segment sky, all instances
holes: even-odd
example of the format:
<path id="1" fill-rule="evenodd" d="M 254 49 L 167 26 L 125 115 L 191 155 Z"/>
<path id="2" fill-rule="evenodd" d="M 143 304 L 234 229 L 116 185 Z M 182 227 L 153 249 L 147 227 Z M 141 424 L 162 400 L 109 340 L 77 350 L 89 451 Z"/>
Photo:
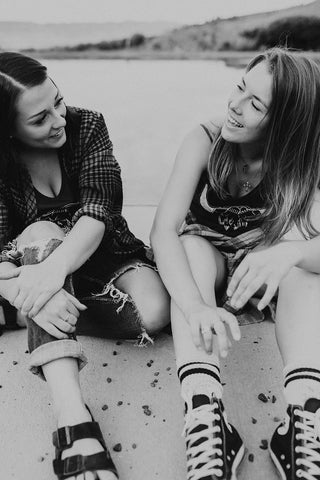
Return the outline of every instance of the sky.
<path id="1" fill-rule="evenodd" d="M 308 0 L 0 0 L 0 21 L 31 21 L 39 23 L 81 22 L 134 21 L 165 21 L 188 24 L 202 23 L 217 17 L 223 18 L 280 9 L 312 2 Z"/>

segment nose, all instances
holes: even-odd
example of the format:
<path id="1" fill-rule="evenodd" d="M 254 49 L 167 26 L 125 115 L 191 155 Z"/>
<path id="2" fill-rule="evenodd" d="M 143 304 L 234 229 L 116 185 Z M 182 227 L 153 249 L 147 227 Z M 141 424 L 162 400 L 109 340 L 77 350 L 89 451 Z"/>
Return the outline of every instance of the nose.
<path id="1" fill-rule="evenodd" d="M 59 111 L 55 110 L 54 109 L 54 114 L 52 127 L 57 130 L 66 126 L 66 121 L 64 116 Z"/>
<path id="2" fill-rule="evenodd" d="M 242 111 L 242 97 L 238 94 L 234 93 L 230 99 L 229 104 L 229 108 L 233 111 L 238 115 L 241 115 Z"/>
<path id="3" fill-rule="evenodd" d="M 241 115 L 241 100 L 239 99 L 232 99 L 229 105 L 231 110 L 235 112 L 237 115 Z"/>

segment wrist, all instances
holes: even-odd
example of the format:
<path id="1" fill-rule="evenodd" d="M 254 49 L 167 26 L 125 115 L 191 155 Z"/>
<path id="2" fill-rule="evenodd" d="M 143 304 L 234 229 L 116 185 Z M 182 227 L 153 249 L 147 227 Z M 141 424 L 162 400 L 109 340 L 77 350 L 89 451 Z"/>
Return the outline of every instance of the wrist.
<path id="1" fill-rule="evenodd" d="M 53 254 L 52 254 L 46 258 L 43 262 L 41 262 L 45 268 L 48 268 L 53 269 L 61 274 L 64 278 L 70 273 L 69 270 L 70 267 L 68 263 L 65 258 L 59 255 L 56 255 L 54 251 Z"/>
<path id="2" fill-rule="evenodd" d="M 202 308 L 203 308 L 204 304 L 202 298 L 198 298 L 200 299 L 196 299 L 191 302 L 186 303 L 181 309 L 183 314 L 186 319 L 188 319 L 191 317 Z"/>

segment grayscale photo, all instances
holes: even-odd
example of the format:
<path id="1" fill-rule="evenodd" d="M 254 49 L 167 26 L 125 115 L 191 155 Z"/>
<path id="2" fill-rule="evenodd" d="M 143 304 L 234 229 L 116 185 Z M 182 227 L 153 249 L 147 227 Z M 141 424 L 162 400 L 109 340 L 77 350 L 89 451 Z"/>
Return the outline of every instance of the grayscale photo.
<path id="1" fill-rule="evenodd" d="M 0 480 L 320 480 L 320 0 L 56 0 L 0 0 Z"/>

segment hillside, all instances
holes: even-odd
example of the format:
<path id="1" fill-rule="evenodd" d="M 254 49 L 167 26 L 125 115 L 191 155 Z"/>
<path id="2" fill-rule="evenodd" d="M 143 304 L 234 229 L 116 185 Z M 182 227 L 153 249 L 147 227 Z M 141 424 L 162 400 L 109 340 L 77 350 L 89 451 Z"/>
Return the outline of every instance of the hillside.
<path id="1" fill-rule="evenodd" d="M 177 24 L 162 22 L 130 22 L 88 23 L 57 24 L 53 23 L 49 24 L 41 24 L 26 22 L 0 22 L 0 49 L 11 49 L 15 50 L 32 48 L 38 49 L 67 46 L 72 46 L 81 43 L 93 43 L 107 40 L 112 40 L 130 37 L 136 33 L 141 33 L 147 36 L 153 36 L 163 34 L 178 26 Z"/>
<path id="2" fill-rule="evenodd" d="M 264 27 L 276 20 L 287 17 L 294 16 L 313 16 L 320 17 L 320 0 L 316 0 L 309 4 L 288 8 L 282 10 L 225 19 L 219 19 L 199 25 L 188 26 L 174 30 L 168 34 L 162 35 L 150 40 L 148 43 L 147 48 L 154 50 L 165 51 L 187 51 L 226 50 L 231 49 L 235 50 L 250 49 L 250 42 L 241 35 L 242 31 L 251 30 L 258 27 Z"/>

